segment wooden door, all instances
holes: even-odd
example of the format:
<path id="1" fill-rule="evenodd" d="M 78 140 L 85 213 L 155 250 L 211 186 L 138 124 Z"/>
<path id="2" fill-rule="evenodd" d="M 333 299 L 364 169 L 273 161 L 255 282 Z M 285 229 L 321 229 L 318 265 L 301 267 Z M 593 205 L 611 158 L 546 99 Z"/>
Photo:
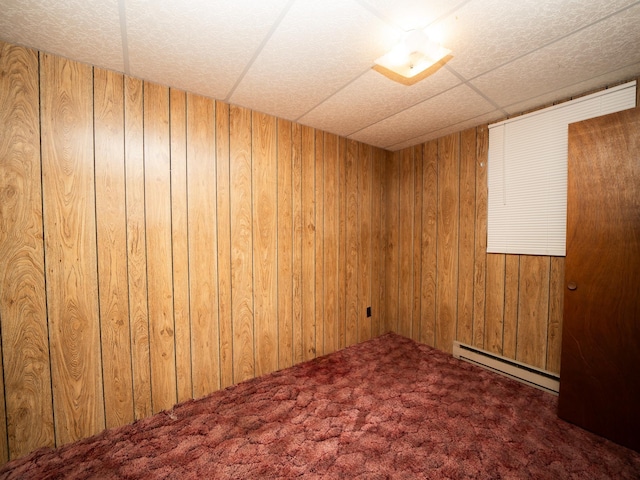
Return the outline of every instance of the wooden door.
<path id="1" fill-rule="evenodd" d="M 559 417 L 640 452 L 640 107 L 570 125 L 569 132 L 568 220 L 567 231 L 566 283 L 562 345 Z"/>

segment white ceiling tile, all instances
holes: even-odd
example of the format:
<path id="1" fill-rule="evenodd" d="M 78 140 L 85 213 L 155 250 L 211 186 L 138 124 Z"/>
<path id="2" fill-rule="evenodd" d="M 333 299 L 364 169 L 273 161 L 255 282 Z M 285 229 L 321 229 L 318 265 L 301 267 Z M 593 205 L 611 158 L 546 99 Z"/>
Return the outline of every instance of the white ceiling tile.
<path id="1" fill-rule="evenodd" d="M 618 82 L 625 80 L 633 80 L 640 76 L 640 63 L 635 64 L 595 77 L 589 79 L 552 92 L 504 107 L 504 110 L 511 115 L 520 114 L 547 105 L 547 106 L 559 101 L 564 101 L 579 95 L 589 93 L 606 86 L 610 86 Z"/>
<path id="2" fill-rule="evenodd" d="M 619 31 L 640 32 L 640 3 L 636 6 L 544 48 L 534 52 L 472 81 L 473 85 L 501 106 L 512 105 L 559 90 L 620 69 L 628 65 L 640 62 L 640 52 L 638 36 L 619 35 Z"/>
<path id="3" fill-rule="evenodd" d="M 368 72 L 311 111 L 300 119 L 300 123 L 312 125 L 324 130 L 344 136 L 350 135 L 399 111 L 410 107 L 459 84 L 460 80 L 446 69 L 441 68 L 431 76 L 411 86 L 407 86 L 393 81 L 373 70 Z"/>
<path id="4" fill-rule="evenodd" d="M 453 2 L 450 0 L 433 0 L 429 1 L 419 0 L 361 0 L 361 3 L 368 5 L 378 14 L 401 30 L 406 31 L 417 28 L 422 28 L 426 27 L 446 14 L 455 11 L 459 5 L 465 4 L 469 0 L 460 0 Z"/>
<path id="5" fill-rule="evenodd" d="M 352 138 L 376 146 L 385 148 L 411 140 L 426 134 L 493 111 L 495 107 L 488 102 L 467 85 L 462 84 L 413 107 L 403 111 L 350 136 Z"/>
<path id="6" fill-rule="evenodd" d="M 261 2 L 250 0 L 191 0 L 187 2 L 178 2 L 171 0 L 127 0 L 126 7 L 128 44 L 131 74 L 143 78 L 161 79 L 162 83 L 221 99 L 226 97 L 290 0 L 272 0 Z"/>
<path id="7" fill-rule="evenodd" d="M 122 72 L 124 69 L 118 0 L 53 0 L 0 0 L 0 39 L 23 45 L 83 62 Z"/>
<path id="8" fill-rule="evenodd" d="M 448 64 L 466 78 L 469 79 L 495 68 L 607 16 L 633 3 L 637 0 L 517 0 L 483 0 L 469 2 L 442 22 L 443 28 L 448 33 L 445 42 L 446 47 L 452 50 L 453 58 Z"/>
<path id="9" fill-rule="evenodd" d="M 436 130 L 421 136 L 388 147 L 389 150 L 396 151 L 435 139 L 473 127 L 474 127 L 495 122 L 504 118 L 504 113 L 500 110 L 495 110 L 495 111 L 466 120 L 442 129 Z"/>
<path id="10" fill-rule="evenodd" d="M 233 94 L 229 100 L 233 103 L 247 106 L 288 119 L 296 119 L 307 112 L 372 66 L 374 59 L 384 53 L 384 43 L 391 28 L 355 1 L 335 0 L 297 0 Z"/>

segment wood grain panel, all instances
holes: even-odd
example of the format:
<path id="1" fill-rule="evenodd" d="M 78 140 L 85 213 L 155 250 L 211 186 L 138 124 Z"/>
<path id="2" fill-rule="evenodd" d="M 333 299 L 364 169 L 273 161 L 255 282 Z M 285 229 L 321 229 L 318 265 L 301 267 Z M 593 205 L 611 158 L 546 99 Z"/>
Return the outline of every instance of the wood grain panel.
<path id="1" fill-rule="evenodd" d="M 411 330 L 412 334 L 411 338 L 420 342 L 421 332 L 421 323 L 422 317 L 421 310 L 422 290 L 421 286 L 422 282 L 422 214 L 423 200 L 422 196 L 423 154 L 422 145 L 418 145 L 412 148 L 413 162 L 413 174 L 414 180 L 413 184 L 414 198 L 413 210 L 414 214 L 413 221 L 412 249 L 413 251 L 412 266 L 413 270 L 412 301 L 412 323 Z"/>
<path id="2" fill-rule="evenodd" d="M 302 190 L 303 186 L 302 169 L 302 125 L 293 124 L 292 131 L 292 168 L 293 222 L 293 291 L 293 364 L 303 362 L 303 307 L 302 284 L 302 253 L 303 229 Z"/>
<path id="3" fill-rule="evenodd" d="M 287 368 L 293 365 L 293 201 L 292 178 L 292 125 L 290 121 L 277 119 L 277 201 L 278 205 L 277 222 L 277 286 L 278 308 L 277 312 L 278 324 L 278 369 Z"/>
<path id="4" fill-rule="evenodd" d="M 520 288 L 516 359 L 523 362 L 543 369 L 546 364 L 547 331 L 549 299 L 550 257 L 542 256 L 523 256 L 521 257 L 520 274 Z"/>
<path id="5" fill-rule="evenodd" d="M 315 243 L 316 239 L 315 194 L 315 134 L 312 128 L 302 126 L 302 159 L 302 255 L 302 338 L 303 360 L 308 360 L 315 357 L 315 330 L 316 326 L 315 297 Z"/>
<path id="6" fill-rule="evenodd" d="M 516 357 L 517 340 L 518 308 L 519 286 L 519 279 L 520 255 L 506 255 L 505 262 L 505 280 L 503 334 L 502 342 L 503 344 L 502 355 L 512 359 Z"/>
<path id="7" fill-rule="evenodd" d="M 347 247 L 347 211 L 346 166 L 347 142 L 345 138 L 341 137 L 338 144 L 338 181 L 339 225 L 338 252 L 338 280 L 339 284 L 338 291 L 338 349 L 346 347 L 346 302 L 347 296 L 346 269 Z"/>
<path id="8" fill-rule="evenodd" d="M 51 350 L 51 369 L 54 401 L 56 442 L 62 444 L 92 435 L 105 428 L 102 370 L 100 355 L 100 325 L 98 307 L 98 295 L 93 150 L 93 91 L 92 70 L 89 66 L 46 54 L 41 54 L 41 135 L 47 301 Z"/>
<path id="9" fill-rule="evenodd" d="M 241 107 L 231 106 L 230 111 L 230 191 L 231 213 L 231 259 L 233 342 L 234 384 L 255 377 L 253 306 L 252 209 L 252 187 L 251 130 L 251 111 Z"/>
<path id="10" fill-rule="evenodd" d="M 338 276 L 339 269 L 338 264 L 339 209 L 338 196 L 338 137 L 332 134 L 325 134 L 324 155 L 324 223 L 323 227 L 324 237 L 324 353 L 328 354 L 338 350 L 338 293 L 339 289 Z"/>
<path id="11" fill-rule="evenodd" d="M 436 308 L 436 347 L 447 352 L 451 352 L 456 331 L 457 311 L 458 261 L 459 215 L 459 162 L 460 134 L 453 134 L 438 140 L 438 149 L 439 164 L 438 173 L 438 205 L 437 236 L 437 275 Z"/>
<path id="12" fill-rule="evenodd" d="M 459 254 L 458 291 L 458 322 L 456 339 L 466 344 L 472 344 L 473 326 L 473 291 L 475 243 L 475 212 L 476 204 L 475 200 L 476 164 L 476 128 L 466 130 L 461 133 L 460 162 L 460 221 Z"/>
<path id="13" fill-rule="evenodd" d="M 0 403 L 0 463 L 24 455 L 35 448 L 54 445 L 54 436 L 44 271 L 44 258 L 41 185 L 38 69 L 38 54 L 34 51 L 0 42 L 0 315 L 2 338 L 2 359 L 3 373 L 1 394 L 5 401 Z"/>
<path id="14" fill-rule="evenodd" d="M 315 232 L 316 236 L 315 247 L 315 356 L 319 356 L 324 355 L 324 327 L 325 323 L 324 304 L 325 299 L 324 294 L 324 240 L 325 236 L 324 227 L 324 133 L 319 130 L 315 130 Z"/>
<path id="15" fill-rule="evenodd" d="M 277 279 L 277 163 L 276 148 L 277 136 L 276 127 L 277 123 L 275 117 L 253 112 L 252 144 L 253 217 L 254 307 L 256 376 L 262 375 L 275 371 L 278 367 Z"/>
<path id="16" fill-rule="evenodd" d="M 175 329 L 177 392 L 178 403 L 193 398 L 193 390 L 191 356 L 191 332 L 189 278 L 189 248 L 187 198 L 187 140 L 186 97 L 185 92 L 174 89 L 170 89 L 171 179 L 172 250 L 173 284 Z"/>
<path id="17" fill-rule="evenodd" d="M 386 222 L 385 247 L 385 282 L 386 286 L 385 307 L 386 326 L 390 331 L 398 332 L 398 306 L 399 292 L 398 288 L 399 266 L 398 240 L 399 234 L 399 221 L 400 169 L 399 153 L 394 152 L 392 161 L 387 163 L 384 174 L 385 180 L 385 199 L 387 215 Z"/>
<path id="18" fill-rule="evenodd" d="M 473 300 L 474 304 L 473 315 L 473 345 L 484 349 L 486 300 L 487 238 L 487 199 L 488 195 L 487 184 L 488 138 L 488 126 L 477 127 L 476 162 L 476 175 L 475 244 L 474 275 L 474 287 Z"/>
<path id="19" fill-rule="evenodd" d="M 218 277 L 218 293 L 219 297 L 218 306 L 219 321 L 220 375 L 221 388 L 226 388 L 234 383 L 233 368 L 233 340 L 232 307 L 231 260 L 230 163 L 230 109 L 228 104 L 217 101 L 215 106 L 216 122 L 216 157 L 217 177 L 216 181 L 217 203 L 217 213 Z"/>
<path id="20" fill-rule="evenodd" d="M 346 201 L 345 210 L 346 214 L 345 219 L 346 223 L 345 228 L 346 253 L 345 262 L 345 345 L 349 346 L 358 342 L 358 267 L 359 241 L 358 236 L 359 232 L 358 203 L 358 142 L 347 139 L 345 163 L 345 189 Z"/>
<path id="21" fill-rule="evenodd" d="M 129 423 L 134 420 L 132 379 L 128 290 L 125 193 L 124 138 L 124 76 L 96 68 L 94 72 L 94 123 L 96 211 L 98 260 L 99 300 L 106 423 L 107 429 Z"/>
<path id="22" fill-rule="evenodd" d="M 171 208 L 169 114 L 169 95 L 168 88 L 144 82 L 144 147 L 146 235 L 148 288 L 149 329 L 152 391 L 152 411 L 155 413 L 172 407 L 177 401 L 174 334 L 175 330 L 173 310 L 173 275 L 171 262 L 167 261 L 171 256 Z"/>
<path id="23" fill-rule="evenodd" d="M 547 334 L 547 348 L 546 369 L 555 373 L 560 373 L 563 313 L 564 305 L 565 257 L 551 257 L 549 291 L 549 320 Z"/>
<path id="24" fill-rule="evenodd" d="M 151 383 L 149 323 L 147 297 L 148 293 L 146 270 L 147 259 L 146 254 L 144 158 L 143 131 L 143 84 L 140 80 L 125 76 L 124 82 L 125 156 L 127 245 L 129 313 L 131 332 L 131 360 L 133 375 L 134 415 L 136 420 L 151 415 Z"/>
<path id="25" fill-rule="evenodd" d="M 213 100 L 197 95 L 187 94 L 187 161 L 189 281 L 191 326 L 191 355 L 193 394 L 196 399 L 220 388 L 219 357 L 217 251 L 217 223 L 211 220 L 216 219 L 216 205 L 215 118 L 215 104 Z"/>
<path id="26" fill-rule="evenodd" d="M 371 307 L 371 191 L 372 147 L 365 144 L 359 144 L 358 171 L 358 220 L 359 232 L 358 255 L 358 342 L 369 340 L 371 336 L 371 318 L 367 316 L 367 307 Z"/>
<path id="27" fill-rule="evenodd" d="M 385 159 L 385 154 L 383 150 L 377 148 L 373 150 L 372 166 L 371 195 L 371 269 L 372 273 L 371 280 L 371 303 L 372 311 L 371 324 L 372 338 L 385 333 L 381 320 L 382 318 L 381 311 L 382 305 L 381 300 L 384 294 L 384 282 L 382 281 L 383 269 L 382 235 L 383 233 L 383 211 L 381 199 L 382 193 L 382 170 Z"/>
<path id="28" fill-rule="evenodd" d="M 503 344 L 504 314 L 506 256 L 503 254 L 488 254 L 487 259 L 486 286 L 486 313 L 484 349 L 497 354 L 502 354 Z"/>
<path id="29" fill-rule="evenodd" d="M 398 247 L 399 255 L 399 283 L 398 318 L 398 333 L 411 338 L 412 334 L 413 298 L 413 240 L 415 196 L 414 185 L 414 172 L 413 149 L 409 148 L 402 151 L 400 157 L 400 164 L 399 235 Z"/>
<path id="30" fill-rule="evenodd" d="M 422 180 L 423 203 L 422 208 L 422 229 L 421 246 L 422 254 L 421 277 L 421 318 L 420 341 L 431 346 L 435 346 L 436 302 L 437 256 L 437 221 L 438 171 L 438 141 L 434 140 L 424 144 L 422 164 L 423 169 Z"/>

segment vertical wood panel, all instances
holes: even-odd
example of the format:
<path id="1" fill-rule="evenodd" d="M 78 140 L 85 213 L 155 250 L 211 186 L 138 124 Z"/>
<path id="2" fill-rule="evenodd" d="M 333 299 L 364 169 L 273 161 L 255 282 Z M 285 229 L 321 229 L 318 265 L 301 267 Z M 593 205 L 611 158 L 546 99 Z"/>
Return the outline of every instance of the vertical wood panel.
<path id="1" fill-rule="evenodd" d="M 472 344 L 473 316 L 474 303 L 473 298 L 473 291 L 475 242 L 476 172 L 476 128 L 466 130 L 461 133 L 460 166 L 460 227 L 459 250 L 458 299 L 458 317 L 457 340 L 467 344 Z"/>
<path id="2" fill-rule="evenodd" d="M 252 178 L 251 140 L 252 132 L 251 111 L 244 108 L 232 106 L 230 110 L 230 179 L 231 223 L 231 267 L 232 291 L 233 349 L 234 383 L 255 377 L 253 303 L 252 218 L 251 214 L 252 206 Z"/>
<path id="3" fill-rule="evenodd" d="M 278 192 L 277 239 L 277 258 L 278 332 L 279 359 L 278 368 L 286 368 L 293 365 L 293 203 L 292 180 L 292 125 L 290 121 L 279 119 L 277 123 L 277 188 Z"/>
<path id="4" fill-rule="evenodd" d="M 520 256 L 516 255 L 506 255 L 505 262 L 505 280 L 504 311 L 503 337 L 502 342 L 503 344 L 502 355 L 511 358 L 515 358 L 516 353 L 517 337 L 518 306 L 519 282 L 519 276 Z"/>
<path id="5" fill-rule="evenodd" d="M 423 198 L 422 196 L 423 170 L 423 154 L 422 145 L 413 147 L 413 175 L 414 179 L 413 184 L 414 197 L 413 210 L 414 214 L 413 221 L 412 250 L 413 250 L 412 263 L 413 270 L 412 301 L 412 315 L 411 338 L 420 342 L 421 334 L 421 325 L 422 315 L 421 311 L 422 291 L 422 217 Z"/>
<path id="6" fill-rule="evenodd" d="M 399 266 L 398 241 L 399 241 L 399 211 L 400 205 L 399 201 L 400 187 L 400 160 L 399 153 L 395 152 L 392 161 L 387 163 L 384 174 L 385 180 L 385 196 L 387 212 L 387 216 L 385 248 L 385 282 L 387 286 L 386 293 L 385 312 L 387 328 L 392 331 L 397 332 L 398 330 Z"/>
<path id="7" fill-rule="evenodd" d="M 143 84 L 140 80 L 125 76 L 124 86 L 125 94 L 125 150 L 126 198 L 129 304 L 129 310 L 131 330 L 131 344 L 135 419 L 140 419 L 151 415 L 151 385 L 149 323 L 147 298 L 146 253 L 144 162 L 143 129 Z"/>
<path id="8" fill-rule="evenodd" d="M 256 377 L 275 371 L 278 367 L 277 279 L 276 247 L 277 237 L 277 164 L 276 147 L 277 135 L 275 118 L 264 114 L 253 112 L 252 147 L 253 214 L 254 306 L 255 338 Z"/>
<path id="9" fill-rule="evenodd" d="M 460 134 L 455 134 L 441 138 L 438 142 L 438 155 L 439 159 L 438 176 L 437 261 L 436 322 L 436 347 L 447 352 L 451 353 L 457 325 L 457 308 L 456 291 L 458 283 L 458 248 L 459 226 L 459 156 Z"/>
<path id="10" fill-rule="evenodd" d="M 421 341 L 431 346 L 435 346 L 436 304 L 437 251 L 437 223 L 438 169 L 438 144 L 435 140 L 425 143 L 423 153 L 423 176 L 422 237 L 421 246 L 422 250 L 421 283 Z"/>
<path id="11" fill-rule="evenodd" d="M 94 124 L 96 209 L 98 260 L 99 299 L 106 421 L 107 428 L 123 425 L 134 420 L 128 294 L 124 151 L 124 91 L 123 76 L 96 67 L 94 74 Z"/>
<path id="12" fill-rule="evenodd" d="M 476 163 L 476 172 L 475 249 L 473 297 L 474 304 L 473 315 L 473 345 L 480 348 L 484 348 L 485 328 L 485 316 L 486 306 L 485 302 L 487 257 L 486 249 L 487 245 L 487 172 L 488 150 L 488 129 L 485 125 L 477 128 Z"/>
<path id="13" fill-rule="evenodd" d="M 383 298 L 384 292 L 382 277 L 383 273 L 382 267 L 384 263 L 382 255 L 383 211 L 381 199 L 382 195 L 382 170 L 385 159 L 384 152 L 380 149 L 375 148 L 373 152 L 372 165 L 371 196 L 372 204 L 371 209 L 371 269 L 372 273 L 371 280 L 371 302 L 372 312 L 371 323 L 372 337 L 375 337 L 385 332 L 381 321 L 382 317 L 381 312 L 382 305 L 381 300 Z"/>
<path id="14" fill-rule="evenodd" d="M 338 137 L 332 134 L 325 134 L 324 157 L 324 258 L 324 354 L 332 353 L 338 349 L 338 293 L 339 289 L 338 276 L 338 250 L 339 220 L 338 185 Z"/>
<path id="15" fill-rule="evenodd" d="M 105 427 L 98 302 L 93 146 L 93 86 L 92 67 L 46 54 L 41 54 L 41 93 L 42 161 L 47 300 L 52 362 L 51 366 L 57 443 L 61 444 L 92 435 Z"/>
<path id="16" fill-rule="evenodd" d="M 411 338 L 412 334 L 413 294 L 413 259 L 414 197 L 414 182 L 413 149 L 409 148 L 401 151 L 400 161 L 399 237 L 398 241 L 399 261 L 399 274 L 398 283 L 399 289 L 398 312 L 398 333 Z"/>
<path id="17" fill-rule="evenodd" d="M 150 331 L 150 346 L 152 393 L 152 409 L 154 413 L 171 407 L 177 402 L 175 355 L 173 301 L 173 275 L 171 262 L 166 260 L 171 258 L 171 203 L 169 117 L 169 93 L 167 88 L 152 83 L 144 82 L 144 151 L 146 234 L 147 246 L 148 302 Z"/>
<path id="18" fill-rule="evenodd" d="M 304 358 L 303 353 L 303 310 L 302 279 L 302 253 L 303 231 L 302 188 L 303 188 L 302 167 L 302 127 L 297 124 L 293 124 L 292 133 L 292 165 L 293 207 L 293 317 L 293 360 L 294 364 L 302 362 Z"/>
<path id="19" fill-rule="evenodd" d="M 324 327 L 325 323 L 324 304 L 325 300 L 324 293 L 324 241 L 325 235 L 324 228 L 324 133 L 317 129 L 315 132 L 315 231 L 316 235 L 315 250 L 315 355 L 320 356 L 324 354 Z"/>
<path id="20" fill-rule="evenodd" d="M 346 261 L 347 255 L 347 187 L 346 171 L 347 141 L 342 136 L 339 140 L 338 163 L 338 184 L 339 220 L 338 257 L 339 265 L 338 274 L 339 278 L 338 297 L 338 348 L 344 348 L 346 345 L 346 327 L 347 305 Z"/>
<path id="21" fill-rule="evenodd" d="M 313 129 L 303 126 L 302 131 L 302 247 L 302 337 L 303 359 L 308 360 L 315 357 L 315 332 L 316 320 L 315 313 L 315 245 L 316 237 L 315 232 L 316 228 L 315 205 L 315 134 Z"/>
<path id="22" fill-rule="evenodd" d="M 216 131 L 217 203 L 216 207 L 217 217 L 218 272 L 219 322 L 220 374 L 221 388 L 226 388 L 234 383 L 233 366 L 233 337 L 232 314 L 231 265 L 230 172 L 230 111 L 228 103 L 216 102 L 215 110 L 216 118 Z"/>
<path id="23" fill-rule="evenodd" d="M 551 267 L 549 289 L 549 321 L 547 335 L 547 348 L 546 369 L 555 373 L 560 373 L 561 342 L 564 300 L 565 257 L 551 257 Z"/>
<path id="24" fill-rule="evenodd" d="M 345 345 L 349 346 L 358 342 L 358 256 L 359 250 L 358 227 L 359 223 L 358 214 L 358 175 L 357 164 L 359 144 L 352 140 L 347 140 L 347 148 L 345 160 L 345 192 L 346 196 L 345 237 L 346 242 L 345 273 L 345 288 L 346 292 L 345 319 Z"/>
<path id="25" fill-rule="evenodd" d="M 181 402 L 193 397 L 191 354 L 190 294 L 189 289 L 189 250 L 187 198 L 187 140 L 186 95 L 183 91 L 170 89 L 171 176 L 172 247 L 173 286 L 174 304 L 176 359 L 177 385 L 177 400 Z"/>
<path id="26" fill-rule="evenodd" d="M 54 446 L 54 435 L 44 272 L 44 253 L 42 215 L 38 70 L 38 57 L 35 51 L 0 42 L 0 315 L 2 338 L 2 364 L 4 375 L 0 377 L 0 394 L 5 401 L 0 401 L 0 463 L 19 457 L 38 447 Z"/>
<path id="27" fill-rule="evenodd" d="M 488 254 L 487 259 L 486 288 L 486 312 L 484 348 L 489 351 L 501 355 L 503 346 L 504 311 L 505 287 L 505 265 L 506 259 L 504 254 Z"/>
<path id="28" fill-rule="evenodd" d="M 516 359 L 523 362 L 543 369 L 546 363 L 547 331 L 549 300 L 550 257 L 544 256 L 526 256 L 521 256 L 520 283 L 519 310 Z"/>
<path id="29" fill-rule="evenodd" d="M 358 221 L 359 233 L 358 258 L 358 342 L 366 341 L 371 338 L 371 318 L 367 316 L 367 307 L 371 306 L 371 182 L 372 153 L 370 145 L 360 144 L 358 163 Z"/>
<path id="30" fill-rule="evenodd" d="M 216 219 L 216 201 L 215 122 L 215 105 L 213 100 L 197 95 L 187 94 L 187 175 L 188 207 L 190 310 L 191 320 L 191 351 L 193 394 L 196 399 L 220 388 L 219 359 L 218 292 L 217 263 L 217 239 L 216 222 L 211 220 Z"/>

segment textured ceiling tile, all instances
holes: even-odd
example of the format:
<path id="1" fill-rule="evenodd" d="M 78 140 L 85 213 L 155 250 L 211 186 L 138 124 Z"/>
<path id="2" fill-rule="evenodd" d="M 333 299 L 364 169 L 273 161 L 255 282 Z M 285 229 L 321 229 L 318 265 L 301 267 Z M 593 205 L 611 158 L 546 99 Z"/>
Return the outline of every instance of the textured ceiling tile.
<path id="1" fill-rule="evenodd" d="M 362 0 L 361 3 L 368 5 L 378 14 L 383 18 L 402 30 L 406 31 L 417 28 L 424 28 L 444 15 L 457 9 L 457 6 L 466 3 L 466 0 L 460 0 L 456 2 L 449 0 L 433 0 L 429 1 L 419 0 Z"/>
<path id="2" fill-rule="evenodd" d="M 552 92 L 547 94 L 529 99 L 525 101 L 504 107 L 504 110 L 511 115 L 515 115 L 545 106 L 548 106 L 559 101 L 564 101 L 576 96 L 589 93 L 606 86 L 610 86 L 623 80 L 633 80 L 640 76 L 640 62 L 618 70 L 586 80 Z"/>
<path id="3" fill-rule="evenodd" d="M 478 78 L 472 82 L 477 88 L 502 107 L 524 102 L 553 92 L 623 68 L 628 65 L 640 62 L 640 3 L 634 7 L 600 22 L 592 26 Z M 620 35 L 621 32 L 633 32 L 633 35 Z"/>
<path id="4" fill-rule="evenodd" d="M 187 2 L 177 2 L 173 0 L 128 0 L 126 6 L 127 28 L 131 74 L 140 77 L 221 99 L 226 97 L 280 15 L 289 0 L 271 0 L 267 2 L 257 2 L 253 0 L 191 0 Z"/>
<path id="5" fill-rule="evenodd" d="M 448 33 L 445 46 L 453 51 L 453 58 L 450 62 L 451 67 L 468 79 L 488 71 L 590 24 L 627 6 L 633 4 L 635 0 L 517 0 L 485 0 L 470 2 L 443 21 L 443 27 Z"/>
<path id="6" fill-rule="evenodd" d="M 492 123 L 504 118 L 504 113 L 498 109 L 494 111 L 474 118 L 472 118 L 445 128 L 433 131 L 405 142 L 394 145 L 388 147 L 389 150 L 396 151 L 418 144 L 426 142 L 430 140 L 436 139 L 449 134 L 458 132 L 476 126 Z"/>
<path id="7" fill-rule="evenodd" d="M 460 80 L 446 69 L 442 68 L 430 76 L 413 86 L 408 86 L 392 81 L 379 73 L 371 70 L 321 104 L 299 120 L 303 124 L 313 125 L 318 128 L 343 136 L 347 136 L 383 119 L 398 111 L 408 108 L 459 84 Z M 389 105 L 393 105 L 392 111 Z"/>
<path id="8" fill-rule="evenodd" d="M 23 45 L 83 62 L 89 63 L 122 72 L 124 69 L 118 0 L 0 0 L 0 39 Z"/>
<path id="9" fill-rule="evenodd" d="M 415 106 L 390 117 L 349 137 L 369 144 L 385 148 L 415 139 L 433 131 L 439 130 L 495 110 L 493 106 L 469 87 L 463 84 L 447 91 Z"/>
<path id="10" fill-rule="evenodd" d="M 229 100 L 233 103 L 247 106 L 288 119 L 297 119 L 371 67 L 374 60 L 384 52 L 384 45 L 389 35 L 390 27 L 354 1 L 336 0 L 297 0 Z"/>

